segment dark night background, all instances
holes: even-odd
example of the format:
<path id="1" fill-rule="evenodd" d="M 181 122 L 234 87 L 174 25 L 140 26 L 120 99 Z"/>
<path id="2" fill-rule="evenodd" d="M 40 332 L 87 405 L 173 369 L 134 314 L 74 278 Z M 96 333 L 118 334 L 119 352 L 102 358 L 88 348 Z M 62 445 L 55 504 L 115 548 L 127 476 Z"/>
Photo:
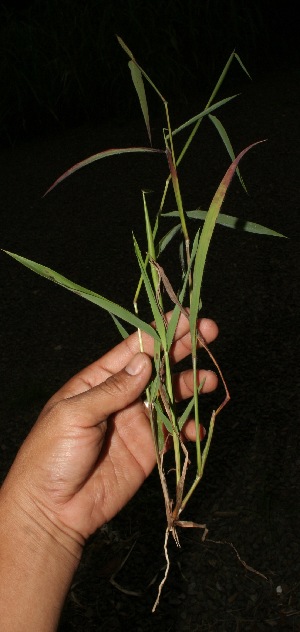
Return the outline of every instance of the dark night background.
<path id="1" fill-rule="evenodd" d="M 251 82 L 234 63 L 218 98 L 242 93 L 217 113 L 229 135 L 236 154 L 248 144 L 267 137 L 268 141 L 252 150 L 240 165 L 249 192 L 247 196 L 234 178 L 222 211 L 275 228 L 290 239 L 275 239 L 217 227 L 208 258 L 204 286 L 204 312 L 218 322 L 221 334 L 212 347 L 228 380 L 232 399 L 217 426 L 203 482 L 185 516 L 208 524 L 210 539 L 232 542 L 246 562 L 269 577 L 267 582 L 244 568 L 228 545 L 200 544 L 198 533 L 181 533 L 181 551 L 170 547 L 172 569 L 157 614 L 150 614 L 163 564 L 164 510 L 157 475 L 153 474 L 129 505 L 89 542 L 62 616 L 61 630 L 212 632 L 300 630 L 300 523 L 299 456 L 298 259 L 300 192 L 300 71 L 297 3 L 247 0 L 160 1 L 36 1 L 0 3 L 0 171 L 1 247 L 40 262 L 130 308 L 138 274 L 131 242 L 132 228 L 145 249 L 140 189 L 152 189 L 151 208 L 154 215 L 168 172 L 152 157 L 115 158 L 79 172 L 45 198 L 41 198 L 54 179 L 76 162 L 108 147 L 146 145 L 147 137 L 124 54 L 114 36 L 119 33 L 168 100 L 173 128 L 202 110 L 231 51 L 235 48 L 252 76 Z M 20 445 L 48 397 L 74 373 L 110 348 L 119 338 L 107 315 L 92 305 L 30 273 L 2 254 L 0 269 L 0 456 L 2 480 Z M 228 157 L 213 127 L 206 120 L 179 172 L 185 208 L 206 208 L 228 165 Z M 163 110 L 148 89 L 154 144 L 162 144 Z M 176 281 L 177 252 L 167 252 L 164 262 L 170 277 Z M 215 398 L 203 405 L 205 415 L 215 404 Z M 120 566 L 135 542 L 124 568 Z M 119 589 L 110 581 L 115 572 Z M 140 597 L 125 593 L 141 591 Z"/>
<path id="2" fill-rule="evenodd" d="M 0 133 L 5 141 L 15 143 L 21 137 L 43 132 L 47 129 L 59 130 L 89 121 L 96 123 L 113 118 L 119 121 L 137 116 L 138 106 L 129 81 L 126 60 L 115 39 L 115 32 L 137 53 L 140 62 L 169 97 L 179 101 L 200 95 L 212 86 L 230 53 L 236 49 L 254 78 L 271 69 L 298 67 L 299 57 L 295 2 L 275 3 L 271 1 L 221 0 L 173 0 L 145 2 L 136 0 L 122 0 L 115 2 L 68 0 L 54 0 L 47 2 L 35 0 L 31 2 L 7 2 L 0 5 L 1 16 L 0 38 L 0 88 L 1 92 Z M 233 71 L 231 81 L 241 85 L 241 76 Z M 157 107 L 157 100 L 153 99 L 152 107 Z"/>

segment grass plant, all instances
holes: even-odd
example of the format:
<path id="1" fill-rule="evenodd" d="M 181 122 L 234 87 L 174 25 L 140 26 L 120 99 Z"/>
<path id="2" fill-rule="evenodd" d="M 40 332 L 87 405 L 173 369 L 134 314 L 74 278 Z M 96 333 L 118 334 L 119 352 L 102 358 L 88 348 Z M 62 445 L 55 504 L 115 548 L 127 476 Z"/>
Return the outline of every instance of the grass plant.
<path id="1" fill-rule="evenodd" d="M 149 139 L 149 146 L 110 149 L 94 155 L 76 164 L 56 180 L 46 193 L 80 169 L 96 161 L 129 153 L 150 153 L 164 159 L 168 172 L 159 207 L 154 219 L 148 205 L 148 195 L 142 190 L 142 198 L 147 246 L 145 253 L 133 235 L 133 243 L 140 274 L 140 280 L 133 296 L 133 310 L 130 311 L 98 294 L 77 284 L 51 269 L 16 254 L 5 251 L 9 255 L 33 271 L 92 302 L 110 313 L 122 337 L 129 335 L 123 322 L 152 336 L 154 343 L 153 377 L 146 391 L 146 396 L 167 520 L 164 548 L 166 560 L 166 568 L 153 609 L 157 606 L 169 570 L 168 539 L 171 534 L 179 547 L 178 528 L 203 528 L 203 540 L 207 532 L 205 525 L 182 519 L 182 513 L 202 478 L 213 435 L 216 419 L 230 398 L 226 382 L 218 363 L 198 331 L 197 322 L 202 306 L 202 284 L 206 261 L 216 223 L 235 229 L 238 222 L 238 218 L 221 214 L 220 210 L 232 178 L 236 172 L 242 187 L 246 188 L 239 170 L 239 163 L 244 156 L 256 143 L 251 144 L 235 156 L 229 137 L 215 112 L 238 95 L 233 96 L 217 101 L 217 95 L 232 63 L 237 62 L 244 72 L 248 74 L 239 56 L 234 52 L 230 56 L 205 107 L 196 115 L 177 128 L 172 129 L 167 101 L 121 38 L 117 37 L 120 45 L 129 59 L 129 67 L 144 119 Z M 179 167 L 203 123 L 212 124 L 222 140 L 229 157 L 230 164 L 215 193 L 208 210 L 185 210 L 181 193 L 179 174 Z M 188 320 L 192 344 L 193 395 L 183 410 L 179 411 L 176 405 L 173 387 L 173 371 L 170 354 L 180 315 Z M 199 349 L 204 349 L 211 359 L 224 387 L 224 398 L 217 403 L 208 420 L 202 420 L 199 396 L 204 384 L 198 382 L 197 353 Z M 149 85 L 162 103 L 165 112 L 166 124 L 162 132 L 162 147 L 153 149 L 148 104 L 144 82 Z M 179 261 L 181 287 L 174 289 L 168 273 L 159 262 L 162 252 L 169 247 L 176 235 L 181 235 L 181 254 Z M 196 477 L 188 487 L 186 476 L 192 456 L 180 437 L 183 425 L 191 416 L 196 422 Z M 174 481 L 170 482 L 170 476 L 166 477 L 164 469 L 164 450 L 167 440 L 171 435 L 172 439 Z M 143 287 L 152 312 L 155 329 L 139 317 L 140 296 Z M 284 236 L 261 225 L 245 222 L 242 230 L 280 237 Z M 184 130 L 189 130 L 189 136 L 176 156 L 173 139 Z M 164 213 L 166 199 L 172 189 L 177 207 L 170 213 Z M 175 218 L 175 225 L 161 236 L 165 215 Z M 205 442 L 200 442 L 200 426 L 203 422 L 207 429 Z M 165 317 L 170 302 L 174 310 L 168 322 Z M 142 339 L 140 335 L 140 346 L 143 351 Z M 175 489 L 174 498 L 169 491 Z"/>

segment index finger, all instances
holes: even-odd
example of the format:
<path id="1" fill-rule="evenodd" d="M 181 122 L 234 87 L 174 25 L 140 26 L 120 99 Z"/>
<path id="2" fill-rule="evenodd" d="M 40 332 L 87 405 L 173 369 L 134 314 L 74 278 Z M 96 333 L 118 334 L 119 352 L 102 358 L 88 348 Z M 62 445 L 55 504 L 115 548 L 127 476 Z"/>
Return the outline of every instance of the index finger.
<path id="1" fill-rule="evenodd" d="M 140 352 L 140 344 L 138 332 L 135 332 L 112 349 L 99 359 L 83 369 L 66 383 L 48 402 L 52 404 L 56 401 L 73 396 L 94 387 L 104 381 L 109 376 L 118 372 L 125 367 L 133 356 Z M 182 314 L 180 314 L 177 328 L 175 333 L 174 342 L 172 346 L 171 355 L 172 362 L 177 363 L 191 353 L 191 340 L 188 319 Z M 213 320 L 203 318 L 198 320 L 198 329 L 205 340 L 208 344 L 218 336 L 218 328 L 216 324 Z M 154 339 L 146 333 L 142 333 L 143 351 L 153 358 L 154 350 Z M 172 311 L 166 314 L 167 321 L 171 318 Z"/>

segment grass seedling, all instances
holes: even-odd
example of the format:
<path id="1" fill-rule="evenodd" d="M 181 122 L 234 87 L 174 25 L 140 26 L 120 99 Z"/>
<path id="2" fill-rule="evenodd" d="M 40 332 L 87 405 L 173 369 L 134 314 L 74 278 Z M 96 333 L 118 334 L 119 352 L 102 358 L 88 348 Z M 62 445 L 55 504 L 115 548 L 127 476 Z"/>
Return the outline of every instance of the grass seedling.
<path id="1" fill-rule="evenodd" d="M 147 404 L 155 449 L 158 469 L 165 505 L 167 523 L 164 546 L 166 561 L 166 571 L 160 584 L 154 610 L 159 602 L 162 589 L 169 571 L 168 542 L 170 533 L 179 547 L 178 528 L 203 528 L 202 541 L 208 532 L 205 525 L 181 519 L 182 513 L 202 478 L 212 439 L 216 418 L 231 398 L 221 368 L 198 331 L 197 322 L 202 305 L 202 283 L 206 259 L 216 223 L 234 228 L 237 220 L 233 217 L 221 214 L 220 209 L 233 176 L 236 172 L 244 189 L 245 187 L 239 171 L 239 162 L 256 143 L 251 145 L 235 156 L 228 136 L 220 121 L 211 113 L 227 103 L 237 95 L 216 102 L 217 94 L 233 61 L 237 60 L 243 70 L 247 72 L 237 54 L 232 52 L 206 106 L 201 112 L 176 129 L 172 129 L 167 101 L 138 63 L 129 49 L 119 37 L 119 43 L 129 58 L 129 66 L 146 125 L 150 146 L 111 149 L 92 156 L 76 164 L 56 180 L 47 193 L 79 169 L 101 159 L 127 153 L 150 153 L 164 156 L 168 172 L 159 208 L 153 222 L 148 208 L 146 192 L 142 192 L 147 244 L 147 251 L 143 254 L 135 237 L 133 237 L 134 247 L 141 277 L 134 295 L 132 312 L 94 292 L 76 284 L 50 269 L 13 253 L 7 253 L 30 269 L 103 308 L 111 314 L 120 333 L 124 338 L 128 335 L 121 321 L 127 322 L 139 331 L 148 333 L 154 340 L 153 378 L 146 391 Z M 185 211 L 181 193 L 178 168 L 204 120 L 212 122 L 221 137 L 230 158 L 231 162 L 215 193 L 207 211 Z M 180 315 L 188 320 L 192 347 L 193 395 L 180 415 L 175 402 L 173 372 L 170 355 Z M 202 424 L 199 395 L 204 383 L 199 384 L 197 366 L 197 350 L 203 348 L 212 361 L 224 387 L 224 398 L 211 413 L 204 448 L 200 441 L 200 421 Z M 163 147 L 156 149 L 152 147 L 151 130 L 144 80 L 148 83 L 163 103 L 166 119 L 166 126 L 163 130 Z M 160 255 L 180 232 L 182 241 L 180 268 L 181 284 L 179 291 L 175 291 L 166 272 L 159 262 Z M 187 471 L 192 457 L 181 438 L 181 432 L 184 424 L 190 416 L 194 417 L 196 429 L 196 477 L 189 486 L 186 481 Z M 172 185 L 177 209 L 168 215 L 180 219 L 167 234 L 158 240 L 158 236 L 168 191 Z M 170 493 L 170 479 L 166 477 L 164 469 L 164 451 L 169 437 L 171 437 L 174 460 L 174 498 Z M 155 329 L 140 318 L 138 308 L 141 289 L 144 285 L 155 323 Z M 173 140 L 176 134 L 191 127 L 188 139 L 176 158 Z M 247 222 L 243 230 L 284 237 L 270 229 Z M 203 223 L 191 239 L 188 227 L 191 218 Z M 166 321 L 166 299 L 171 301 L 173 310 L 170 320 Z M 143 351 L 142 338 L 140 334 L 140 346 Z"/>

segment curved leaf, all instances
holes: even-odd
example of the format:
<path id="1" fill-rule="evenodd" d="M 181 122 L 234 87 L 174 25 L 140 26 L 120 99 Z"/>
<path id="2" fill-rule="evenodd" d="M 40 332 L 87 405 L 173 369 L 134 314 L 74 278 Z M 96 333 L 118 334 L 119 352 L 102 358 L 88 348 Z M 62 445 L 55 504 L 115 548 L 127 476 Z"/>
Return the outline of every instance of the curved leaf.
<path id="1" fill-rule="evenodd" d="M 241 159 L 250 149 L 263 141 L 259 141 L 252 144 L 240 152 L 236 159 L 232 163 L 226 172 L 213 198 L 206 216 L 201 233 L 195 259 L 193 274 L 193 289 L 190 308 L 190 321 L 191 335 L 194 336 L 196 331 L 196 325 L 198 313 L 203 274 L 206 258 L 218 215 L 227 191 L 237 167 Z M 195 340 L 192 341 L 195 345 Z"/>
<path id="2" fill-rule="evenodd" d="M 102 296 L 75 283 L 49 268 L 11 252 L 4 250 L 7 254 L 29 269 L 43 277 L 63 287 L 97 305 L 111 314 L 129 323 L 134 327 L 140 329 L 151 336 L 153 338 L 159 341 L 159 337 L 156 331 L 147 323 L 146 323 L 123 307 L 107 299 Z"/>
<path id="3" fill-rule="evenodd" d="M 94 162 L 107 157 L 112 156 L 130 153 L 158 153 L 162 154 L 166 153 L 162 150 L 144 147 L 132 147 L 128 148 L 118 148 L 106 150 L 91 156 L 84 160 L 77 163 L 61 175 L 50 187 L 46 192 L 43 197 L 44 197 L 52 190 L 61 182 L 74 173 L 80 169 Z"/>

